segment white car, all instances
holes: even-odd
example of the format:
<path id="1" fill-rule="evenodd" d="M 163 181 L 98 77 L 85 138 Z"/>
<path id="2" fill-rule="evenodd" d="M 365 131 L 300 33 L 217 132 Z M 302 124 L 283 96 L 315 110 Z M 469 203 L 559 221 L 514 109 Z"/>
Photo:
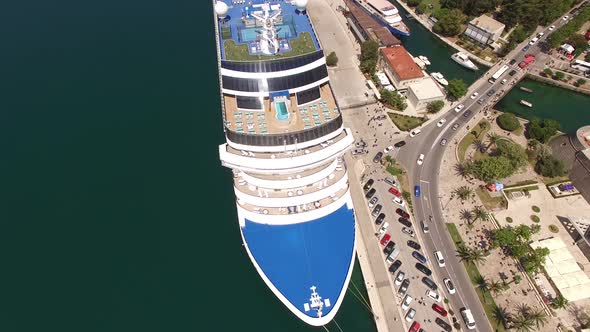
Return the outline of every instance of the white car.
<path id="1" fill-rule="evenodd" d="M 403 226 L 405 227 L 402 227 L 402 232 L 410 236 L 411 237 L 415 237 L 415 233 L 414 232 L 411 228 L 407 227 Z"/>
<path id="2" fill-rule="evenodd" d="M 456 292 L 456 290 L 452 282 L 449 278 L 444 278 L 443 281 L 450 295 L 451 294 L 455 294 Z"/>
<path id="3" fill-rule="evenodd" d="M 384 222 L 382 226 L 380 228 L 378 232 L 379 236 L 380 236 L 386 232 L 388 227 L 389 227 L 389 223 L 388 222 Z"/>
<path id="4" fill-rule="evenodd" d="M 420 154 L 418 159 L 417 162 L 418 165 L 422 165 L 424 160 L 424 154 Z"/>
<path id="5" fill-rule="evenodd" d="M 435 291 L 428 289 L 426 292 L 426 296 L 427 296 L 437 302 L 440 302 L 441 300 L 441 298 L 439 294 Z"/>
<path id="6" fill-rule="evenodd" d="M 394 197 L 393 199 L 392 197 L 392 202 L 396 203 L 397 204 L 401 207 L 404 207 L 405 206 L 405 202 L 403 201 L 404 200 L 398 197 Z"/>
<path id="7" fill-rule="evenodd" d="M 419 129 L 415 129 L 410 132 L 410 137 L 414 137 L 420 134 L 421 132 L 421 130 Z"/>
<path id="8" fill-rule="evenodd" d="M 404 311 L 408 310 L 411 303 L 413 299 L 410 295 L 406 295 L 403 301 L 401 306 Z"/>
<path id="9" fill-rule="evenodd" d="M 444 267 L 445 265 L 445 261 L 444 259 L 441 251 L 436 251 L 435 250 L 434 255 L 438 263 L 439 267 Z"/>
<path id="10" fill-rule="evenodd" d="M 534 37 L 529 43 L 529 45 L 531 45 L 535 44 L 538 40 L 539 39 L 538 37 Z"/>
<path id="11" fill-rule="evenodd" d="M 544 36 L 545 33 L 544 32 L 540 32 L 537 36 L 538 38 L 542 38 L 540 37 Z"/>
<path id="12" fill-rule="evenodd" d="M 478 92 L 474 92 L 470 97 L 472 99 L 476 99 L 479 94 Z"/>
<path id="13" fill-rule="evenodd" d="M 405 278 L 405 273 L 403 271 L 399 271 L 397 274 L 397 275 L 394 282 L 397 286 L 401 285 L 401 284 Z"/>
<path id="14" fill-rule="evenodd" d="M 416 313 L 416 310 L 412 308 L 411 308 L 405 316 L 405 320 L 409 322 L 411 322 L 413 320 Z"/>
<path id="15" fill-rule="evenodd" d="M 550 30 L 548 31 L 553 31 L 555 29 L 555 25 L 551 25 L 548 29 Z"/>
<path id="16" fill-rule="evenodd" d="M 503 85 L 507 83 L 507 79 L 503 79 L 501 82 L 502 86 Z"/>
<path id="17" fill-rule="evenodd" d="M 446 119 L 442 118 L 444 119 L 439 120 L 437 123 L 437 127 L 442 127 L 446 121 Z"/>
<path id="18" fill-rule="evenodd" d="M 570 16 L 566 15 L 562 18 L 563 21 L 567 21 L 567 20 L 569 17 Z"/>
<path id="19" fill-rule="evenodd" d="M 389 147 L 388 145 L 388 147 L 384 149 L 384 153 L 388 153 L 389 151 L 393 150 L 394 147 L 390 145 Z"/>
<path id="20" fill-rule="evenodd" d="M 454 111 L 456 112 L 460 112 L 464 107 L 464 105 L 463 104 L 459 104 L 459 105 L 455 107 Z"/>
<path id="21" fill-rule="evenodd" d="M 370 200 L 368 204 L 369 208 L 373 208 L 378 201 L 378 197 L 374 196 L 376 197 L 374 197 Z"/>

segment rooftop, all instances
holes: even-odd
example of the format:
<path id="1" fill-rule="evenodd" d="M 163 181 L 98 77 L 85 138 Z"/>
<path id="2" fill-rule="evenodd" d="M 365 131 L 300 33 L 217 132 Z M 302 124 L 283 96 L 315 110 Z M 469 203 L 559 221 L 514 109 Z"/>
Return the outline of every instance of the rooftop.
<path id="1" fill-rule="evenodd" d="M 392 46 L 394 47 L 383 48 L 380 50 L 384 59 L 386 60 L 389 66 L 401 80 L 405 80 L 419 78 L 424 76 L 424 75 L 421 69 L 415 62 L 412 57 L 403 46 Z"/>
<path id="2" fill-rule="evenodd" d="M 218 13 L 219 35 L 221 56 L 224 60 L 247 61 L 267 60 L 279 57 L 287 57 L 305 54 L 318 50 L 320 46 L 314 32 L 309 18 L 306 13 L 298 11 L 296 7 L 289 2 L 273 0 L 274 1 L 252 0 L 247 2 L 242 0 L 217 0 L 227 5 L 225 16 Z M 265 19 L 273 22 L 275 38 L 267 38 Z"/>
<path id="3" fill-rule="evenodd" d="M 410 84 L 408 88 L 411 89 L 418 99 L 421 100 L 435 98 L 444 98 L 445 96 L 439 87 L 430 76 L 421 80 L 417 82 Z"/>
<path id="4" fill-rule="evenodd" d="M 489 32 L 495 32 L 501 29 L 505 29 L 505 25 L 486 15 L 482 15 L 479 17 L 475 18 L 469 22 L 471 23 L 469 24 L 476 26 Z"/>
<path id="5" fill-rule="evenodd" d="M 372 34 L 374 39 L 379 42 L 383 46 L 400 45 L 400 40 L 395 37 L 389 30 L 373 18 L 363 9 L 358 5 L 351 0 L 344 0 L 345 3 L 349 10 L 350 14 L 367 34 Z"/>

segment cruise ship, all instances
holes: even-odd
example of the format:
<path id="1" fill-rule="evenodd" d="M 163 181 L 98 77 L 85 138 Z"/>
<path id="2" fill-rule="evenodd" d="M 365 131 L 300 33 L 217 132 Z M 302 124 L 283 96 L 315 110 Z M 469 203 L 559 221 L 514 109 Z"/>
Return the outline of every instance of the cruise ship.
<path id="1" fill-rule="evenodd" d="M 360 5 L 372 16 L 383 24 L 394 34 L 400 36 L 410 36 L 410 30 L 402 20 L 398 10 L 393 4 L 386 0 L 353 0 Z"/>
<path id="2" fill-rule="evenodd" d="M 313 326 L 323 326 L 335 317 L 346 292 L 355 260 L 355 219 L 349 188 L 347 168 L 343 156 L 350 148 L 354 140 L 350 129 L 344 127 L 340 109 L 331 87 L 324 54 L 306 10 L 307 0 L 279 1 L 251 0 L 225 0 L 213 2 L 218 56 L 223 124 L 226 142 L 218 147 L 221 164 L 232 170 L 238 222 L 244 248 L 255 269 L 271 291 L 296 317 Z M 262 323 L 265 319 L 264 308 L 260 308 Z"/>

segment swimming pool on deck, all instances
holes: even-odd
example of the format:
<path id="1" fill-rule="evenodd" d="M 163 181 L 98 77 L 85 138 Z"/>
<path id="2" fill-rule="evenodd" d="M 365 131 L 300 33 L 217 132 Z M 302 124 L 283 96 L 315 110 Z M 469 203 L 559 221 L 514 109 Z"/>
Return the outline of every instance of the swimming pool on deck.
<path id="1" fill-rule="evenodd" d="M 278 101 L 280 102 L 275 102 L 276 114 L 276 118 L 283 121 L 288 119 L 289 117 L 289 115 L 287 109 L 286 103 L 282 101 Z"/>

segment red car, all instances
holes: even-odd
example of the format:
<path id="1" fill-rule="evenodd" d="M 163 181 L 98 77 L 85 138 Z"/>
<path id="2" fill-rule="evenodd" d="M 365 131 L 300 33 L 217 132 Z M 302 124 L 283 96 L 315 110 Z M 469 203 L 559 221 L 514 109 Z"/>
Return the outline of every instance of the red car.
<path id="1" fill-rule="evenodd" d="M 435 303 L 435 304 L 432 305 L 432 309 L 438 313 L 442 316 L 445 317 L 447 316 L 447 312 L 444 308 L 440 306 Z"/>
<path id="2" fill-rule="evenodd" d="M 396 213 L 406 219 L 409 219 L 410 217 L 408 213 L 400 208 L 397 208 L 396 211 Z"/>
<path id="3" fill-rule="evenodd" d="M 408 331 L 409 332 L 418 332 L 420 328 L 420 324 L 416 321 L 414 321 L 410 327 Z"/>
<path id="4" fill-rule="evenodd" d="M 525 68 L 529 65 L 535 61 L 535 56 L 532 54 L 526 54 L 525 58 L 520 64 L 519 62 L 519 67 L 524 69 Z"/>
<path id="5" fill-rule="evenodd" d="M 395 188 L 394 187 L 390 187 L 389 192 L 397 197 L 401 197 L 401 193 Z"/>
<path id="6" fill-rule="evenodd" d="M 390 240 L 391 236 L 389 234 L 385 234 L 381 240 L 381 242 L 380 240 L 381 245 L 386 246 L 387 244 Z"/>

